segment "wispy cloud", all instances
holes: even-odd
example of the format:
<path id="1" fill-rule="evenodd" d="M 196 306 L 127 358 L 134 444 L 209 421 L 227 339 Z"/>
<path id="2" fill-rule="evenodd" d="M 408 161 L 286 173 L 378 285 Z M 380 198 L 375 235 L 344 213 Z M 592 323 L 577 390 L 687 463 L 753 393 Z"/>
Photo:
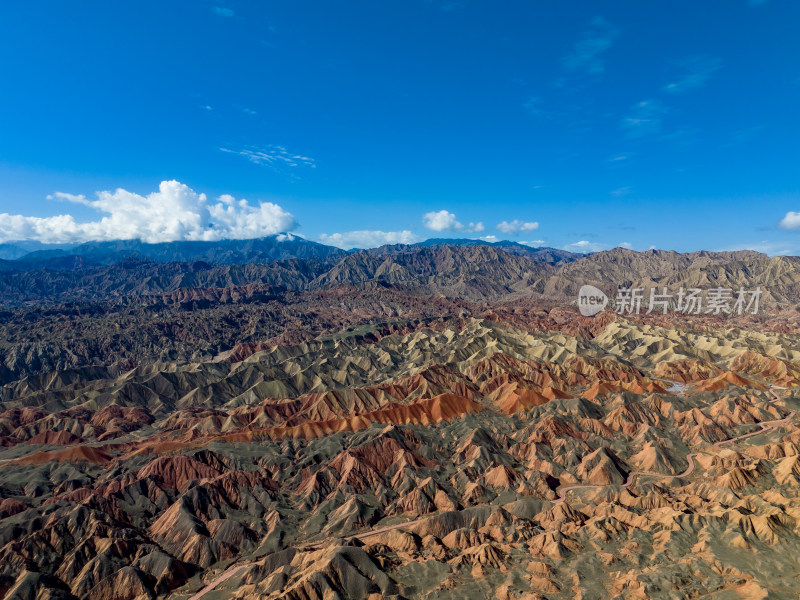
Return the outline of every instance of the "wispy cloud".
<path id="1" fill-rule="evenodd" d="M 678 64 L 678 68 L 681 73 L 678 79 L 664 86 L 664 90 L 670 93 L 677 94 L 685 93 L 696 89 L 702 87 L 713 73 L 722 67 L 722 60 L 717 58 L 706 56 L 694 56 L 683 60 Z"/>
<path id="2" fill-rule="evenodd" d="M 268 166 L 276 170 L 283 170 L 289 168 L 296 168 L 300 167 L 317 168 L 314 159 L 306 156 L 289 152 L 285 147 L 277 145 L 271 145 L 266 147 L 248 146 L 236 149 L 221 147 L 220 151 L 241 156 L 255 164 Z"/>
<path id="3" fill-rule="evenodd" d="M 660 132 L 662 118 L 669 110 L 658 100 L 649 99 L 639 102 L 632 106 L 629 113 L 622 120 L 622 126 L 629 137 L 634 138 L 642 137 Z"/>
<path id="4" fill-rule="evenodd" d="M 443 12 L 450 12 L 456 10 L 462 9 L 465 5 L 463 1 L 458 1 L 453 0 L 449 1 L 441 2 L 440 7 Z"/>
<path id="5" fill-rule="evenodd" d="M 726 146 L 735 146 L 745 144 L 751 142 L 752 139 L 760 134 L 767 129 L 767 125 L 757 125 L 733 131 L 730 135 L 730 141 Z"/>
<path id="6" fill-rule="evenodd" d="M 495 226 L 497 230 L 505 234 L 514 236 L 524 232 L 525 234 L 539 229 L 539 222 L 524 222 L 517 219 L 509 222 L 507 221 L 503 221 Z"/>
<path id="7" fill-rule="evenodd" d="M 628 195 L 632 192 L 632 187 L 628 186 L 624 186 L 611 191 L 611 195 L 615 197 L 620 197 Z"/>
<path id="8" fill-rule="evenodd" d="M 696 144 L 703 139 L 702 132 L 699 128 L 681 126 L 671 131 L 661 133 L 658 138 L 661 141 L 669 143 L 677 147 L 685 147 Z"/>
<path id="9" fill-rule="evenodd" d="M 235 104 L 232 106 L 237 109 L 246 114 L 253 116 L 258 114 L 257 111 L 251 109 L 240 105 Z"/>
<path id="10" fill-rule="evenodd" d="M 633 155 L 632 153 L 623 153 L 612 156 L 608 158 L 608 162 L 614 164 L 621 164 L 625 163 L 631 159 Z"/>
<path id="11" fill-rule="evenodd" d="M 762 240 L 755 242 L 745 242 L 725 247 L 718 248 L 714 251 L 729 251 L 750 250 L 763 253 L 772 256 L 781 256 L 785 255 L 794 256 L 800 255 L 800 242 L 789 240 Z"/>
<path id="12" fill-rule="evenodd" d="M 584 253 L 601 251 L 607 249 L 607 245 L 589 241 L 587 240 L 582 240 L 563 246 L 563 249 L 572 252 Z"/>
<path id="13" fill-rule="evenodd" d="M 396 231 L 364 230 L 358 230 L 346 232 L 320 235 L 319 242 L 348 250 L 354 248 L 373 248 L 388 244 L 412 244 L 422 240 L 410 230 Z"/>
<path id="14" fill-rule="evenodd" d="M 465 225 L 458 221 L 455 214 L 445 210 L 427 212 L 423 216 L 423 225 L 428 229 L 433 231 L 442 232 L 462 231 L 467 232 L 482 232 L 485 228 L 482 222 L 472 223 Z"/>
<path id="15" fill-rule="evenodd" d="M 46 243 L 60 243 L 128 239 L 138 239 L 152 243 L 182 240 L 248 239 L 289 231 L 296 227 L 295 217 L 272 202 L 262 202 L 252 205 L 246 200 L 237 200 L 229 195 L 221 195 L 215 203 L 210 203 L 205 194 L 198 193 L 178 181 L 162 181 L 158 190 L 145 196 L 122 189 L 97 192 L 95 201 L 80 195 L 57 192 L 47 198 L 83 205 L 103 214 L 102 218 L 93 221 L 79 222 L 71 214 L 62 214 L 49 217 L 35 217 L 0 213 L 0 241 L 34 240 Z"/>
<path id="16" fill-rule="evenodd" d="M 533 116 L 542 119 L 563 121 L 568 131 L 583 136 L 596 122 L 596 118 L 591 117 L 592 101 L 589 94 L 575 94 L 597 80 L 606 70 L 606 55 L 619 34 L 619 30 L 607 20 L 598 16 L 591 21 L 567 54 L 560 58 L 560 74 L 545 87 L 540 85 L 522 100 L 521 107 Z"/>
<path id="17" fill-rule="evenodd" d="M 580 240 L 580 241 L 565 245 L 561 248 L 570 252 L 583 253 L 599 252 L 612 249 L 614 247 L 619 247 L 631 249 L 632 245 L 628 242 L 622 242 L 615 245 L 597 242 L 591 242 L 587 240 Z"/>
<path id="18" fill-rule="evenodd" d="M 564 57 L 562 61 L 565 68 L 572 71 L 577 71 L 595 75 L 605 72 L 605 61 L 603 55 L 612 45 L 618 34 L 618 30 L 602 17 L 595 17 L 589 28 L 575 45 L 570 53 Z"/>
<path id="19" fill-rule="evenodd" d="M 229 18 L 235 16 L 235 11 L 229 8 L 217 6 L 213 6 L 213 11 L 217 16 Z"/>
<path id="20" fill-rule="evenodd" d="M 525 100 L 522 105 L 527 112 L 533 116 L 538 117 L 546 117 L 550 114 L 541 107 L 542 103 L 542 99 L 536 96 L 531 95 Z"/>

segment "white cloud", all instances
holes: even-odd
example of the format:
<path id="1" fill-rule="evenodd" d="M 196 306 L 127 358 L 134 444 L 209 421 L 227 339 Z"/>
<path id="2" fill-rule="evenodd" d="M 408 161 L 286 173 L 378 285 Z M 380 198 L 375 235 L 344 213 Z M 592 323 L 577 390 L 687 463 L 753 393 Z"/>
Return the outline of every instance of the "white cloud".
<path id="1" fill-rule="evenodd" d="M 592 242 L 585 240 L 580 240 L 580 241 L 569 244 L 562 247 L 563 250 L 579 253 L 586 253 L 599 252 L 611 249 L 615 247 L 619 247 L 628 249 L 632 249 L 632 244 L 628 242 L 622 242 L 614 245 L 600 242 Z"/>
<path id="2" fill-rule="evenodd" d="M 786 229 L 800 229 L 800 212 L 789 211 L 779 223 L 778 227 Z"/>
<path id="3" fill-rule="evenodd" d="M 532 247 L 541 247 L 547 244 L 545 240 L 530 240 L 528 241 L 521 241 L 518 243 Z"/>
<path id="4" fill-rule="evenodd" d="M 275 236 L 275 240 L 279 242 L 292 241 L 299 239 L 306 240 L 305 236 L 298 234 L 286 233 L 282 233 Z"/>
<path id="5" fill-rule="evenodd" d="M 238 149 L 233 149 L 221 147 L 220 151 L 242 156 L 254 164 L 265 165 L 278 169 L 285 168 L 305 167 L 316 168 L 314 159 L 306 156 L 289 152 L 285 147 L 276 145 L 265 146 L 267 147 L 248 146 Z"/>
<path id="6" fill-rule="evenodd" d="M 599 252 L 600 251 L 606 250 L 610 247 L 606 244 L 592 242 L 585 240 L 580 240 L 580 241 L 565 245 L 562 249 L 572 252 L 581 253 Z"/>
<path id="7" fill-rule="evenodd" d="M 602 74 L 605 70 L 605 64 L 602 56 L 611 46 L 619 32 L 607 20 L 597 16 L 592 22 L 590 27 L 578 42 L 576 42 L 571 53 L 564 57 L 563 64 L 568 69 L 576 71 L 583 71 L 589 74 Z"/>
<path id="8" fill-rule="evenodd" d="M 371 248 L 389 244 L 412 244 L 422 240 L 409 230 L 397 231 L 363 230 L 341 233 L 323 234 L 318 238 L 321 243 L 345 249 L 358 248 Z"/>
<path id="9" fill-rule="evenodd" d="M 536 230 L 540 227 L 538 222 L 523 222 L 517 219 L 510 222 L 504 221 L 496 225 L 496 229 L 501 232 L 508 235 L 517 235 L 523 232 L 531 232 Z"/>
<path id="10" fill-rule="evenodd" d="M 127 239 L 138 239 L 152 243 L 182 240 L 248 239 L 288 231 L 296 227 L 294 216 L 272 202 L 260 202 L 256 205 L 250 205 L 247 200 L 237 200 L 229 195 L 220 196 L 216 203 L 210 204 L 205 194 L 199 194 L 184 184 L 174 180 L 161 182 L 158 191 L 144 196 L 122 189 L 98 192 L 96 200 L 89 200 L 84 196 L 57 192 L 47 198 L 62 200 L 87 206 L 105 215 L 97 221 L 79 222 L 69 213 L 50 217 L 33 217 L 0 213 L 0 241 L 23 240 L 34 240 L 46 243 L 63 243 Z"/>
<path id="11" fill-rule="evenodd" d="M 499 241 L 498 237 L 494 235 L 489 235 L 485 236 L 482 236 L 477 239 L 479 239 L 483 241 L 491 243 L 495 243 Z"/>
<path id="12" fill-rule="evenodd" d="M 235 12 L 229 8 L 214 6 L 213 10 L 216 15 L 223 17 L 227 17 L 229 18 L 235 16 Z"/>
<path id="13" fill-rule="evenodd" d="M 423 225 L 428 229 L 439 232 L 452 231 L 481 232 L 486 229 L 482 222 L 472 223 L 471 221 L 468 225 L 464 225 L 457 220 L 456 215 L 445 210 L 427 212 L 423 216 Z"/>
<path id="14" fill-rule="evenodd" d="M 434 231 L 449 231 L 461 226 L 458 222 L 455 215 L 445 210 L 427 212 L 423 217 L 423 223 L 425 227 Z"/>
<path id="15" fill-rule="evenodd" d="M 227 238 L 234 239 L 249 239 L 277 233 L 293 229 L 296 225 L 294 217 L 276 204 L 269 202 L 260 202 L 258 206 L 250 206 L 246 199 L 238 200 L 229 195 L 224 195 L 219 198 L 220 202 L 208 207 L 213 230 L 205 233 L 206 239 L 210 236 L 215 239 Z"/>
<path id="16" fill-rule="evenodd" d="M 706 56 L 695 56 L 684 60 L 680 63 L 679 68 L 683 73 L 680 78 L 664 87 L 665 91 L 676 94 L 687 92 L 702 87 L 711 75 L 721 67 L 722 62 L 720 59 Z"/>
<path id="17" fill-rule="evenodd" d="M 789 255 L 795 256 L 800 255 L 800 243 L 790 240 L 763 240 L 758 242 L 742 243 L 716 249 L 716 251 L 729 251 L 750 250 L 763 253 L 770 256 Z"/>

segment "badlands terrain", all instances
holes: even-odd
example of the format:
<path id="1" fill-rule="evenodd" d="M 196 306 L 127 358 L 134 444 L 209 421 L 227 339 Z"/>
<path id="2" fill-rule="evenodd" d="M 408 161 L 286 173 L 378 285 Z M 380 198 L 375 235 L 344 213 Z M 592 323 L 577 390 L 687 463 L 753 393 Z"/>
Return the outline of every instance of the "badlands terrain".
<path id="1" fill-rule="evenodd" d="M 216 245 L 113 243 L 17 256 L 0 262 L 0 596 L 9 599 L 311 600 L 401 598 L 412 599 L 799 598 L 800 580 L 800 259 L 747 252 L 687 254 L 617 250 L 584 256 L 511 244 L 430 243 L 350 253 L 286 237 Z M 763 289 L 758 315 L 614 314 L 581 317 L 573 303 L 582 284 L 593 284 L 612 296 L 617 286 Z"/>

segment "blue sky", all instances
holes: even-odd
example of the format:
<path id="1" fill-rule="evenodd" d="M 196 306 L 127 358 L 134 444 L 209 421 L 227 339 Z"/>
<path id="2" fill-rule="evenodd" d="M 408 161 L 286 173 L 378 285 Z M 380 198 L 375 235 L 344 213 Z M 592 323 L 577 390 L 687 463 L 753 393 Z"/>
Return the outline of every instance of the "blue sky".
<path id="1" fill-rule="evenodd" d="M 4 3 L 0 18 L 0 241 L 25 238 L 56 242 L 136 236 L 148 240 L 244 237 L 289 230 L 308 238 L 346 246 L 447 237 L 487 237 L 586 251 L 618 246 L 682 250 L 751 248 L 768 252 L 800 254 L 800 35 L 800 4 L 791 0 L 680 2 L 499 2 L 412 0 L 377 2 L 210 2 Z"/>

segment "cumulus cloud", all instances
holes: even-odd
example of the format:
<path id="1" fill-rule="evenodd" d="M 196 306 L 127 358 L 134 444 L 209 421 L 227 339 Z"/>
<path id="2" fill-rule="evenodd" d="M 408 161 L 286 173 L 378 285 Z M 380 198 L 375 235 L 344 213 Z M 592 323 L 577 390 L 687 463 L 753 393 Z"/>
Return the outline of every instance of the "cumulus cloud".
<path id="1" fill-rule="evenodd" d="M 789 211 L 779 223 L 778 227 L 786 229 L 800 229 L 800 212 Z"/>
<path id="2" fill-rule="evenodd" d="M 500 241 L 498 237 L 494 235 L 485 235 L 487 236 L 482 236 L 478 238 L 482 241 L 484 241 L 490 243 L 495 243 L 499 241 Z"/>
<path id="3" fill-rule="evenodd" d="M 205 194 L 199 193 L 175 180 L 161 182 L 158 191 L 144 196 L 122 189 L 98 192 L 96 201 L 83 196 L 59 192 L 47 197 L 87 206 L 105 215 L 97 221 L 79 222 L 70 213 L 49 217 L 34 217 L 4 213 L 0 214 L 0 241 L 34 240 L 46 243 L 65 243 L 127 239 L 137 239 L 151 243 L 185 240 L 212 241 L 223 239 L 247 239 L 288 231 L 296 227 L 295 217 L 278 205 L 270 202 L 262 202 L 252 205 L 246 200 L 237 200 L 229 195 L 220 196 L 215 203 L 209 203 Z"/>
<path id="4" fill-rule="evenodd" d="M 503 221 L 495 226 L 497 230 L 505 234 L 514 236 L 524 232 L 531 232 L 536 230 L 540 227 L 538 222 L 523 222 L 517 219 L 510 222 Z"/>
<path id="5" fill-rule="evenodd" d="M 213 11 L 216 15 L 229 18 L 235 16 L 235 12 L 231 9 L 226 7 L 214 6 Z"/>
<path id="6" fill-rule="evenodd" d="M 397 231 L 362 230 L 329 234 L 323 234 L 319 237 L 319 241 L 324 244 L 338 247 L 346 250 L 354 248 L 370 248 L 377 247 L 388 244 L 412 244 L 422 240 L 409 230 Z"/>
<path id="7" fill-rule="evenodd" d="M 440 232 L 453 231 L 478 232 L 482 232 L 485 228 L 482 222 L 472 223 L 465 225 L 461 223 L 457 220 L 456 215 L 446 210 L 432 211 L 423 215 L 423 223 L 426 228 L 431 230 Z"/>
<path id="8" fill-rule="evenodd" d="M 461 225 L 457 220 L 455 214 L 449 212 L 445 210 L 427 212 L 423 217 L 423 223 L 426 228 L 436 231 L 447 231 L 452 230 Z"/>

